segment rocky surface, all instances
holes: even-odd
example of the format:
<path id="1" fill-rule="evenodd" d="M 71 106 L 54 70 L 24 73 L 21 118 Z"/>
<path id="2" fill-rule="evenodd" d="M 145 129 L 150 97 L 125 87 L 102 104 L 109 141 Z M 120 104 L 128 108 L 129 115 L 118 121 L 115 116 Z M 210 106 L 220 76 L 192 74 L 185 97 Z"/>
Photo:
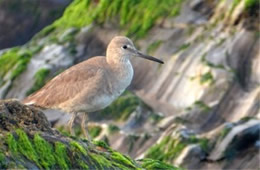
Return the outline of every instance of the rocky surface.
<path id="1" fill-rule="evenodd" d="M 18 48 L 0 52 L 0 65 L 5 62 L 5 58 L 15 56 L 12 64 L 0 67 L 0 97 L 21 99 L 38 89 L 50 78 L 72 65 L 96 55 L 104 55 L 106 46 L 113 36 L 120 34 L 126 34 L 132 38 L 139 49 L 164 60 L 165 64 L 161 66 L 155 63 L 134 58 L 133 62 L 135 69 L 134 80 L 129 89 L 136 94 L 127 92 L 108 108 L 98 113 L 94 113 L 89 116 L 94 123 L 89 123 L 90 132 L 93 137 L 106 141 L 112 148 L 128 154 L 133 158 L 152 158 L 190 169 L 259 169 L 259 155 L 260 79 L 259 26 L 258 22 L 259 12 L 259 2 L 254 0 L 209 1 L 205 0 L 187 1 L 174 1 L 175 5 L 159 3 L 162 6 L 156 6 L 157 14 L 152 5 L 147 7 L 149 1 L 145 0 L 128 5 L 132 9 L 127 9 L 128 13 L 124 13 L 125 6 L 120 3 L 121 1 L 114 0 L 110 7 L 105 1 L 92 3 L 88 6 L 80 4 L 86 1 L 76 1 L 67 8 L 63 16 L 53 24 L 43 30 L 25 45 Z M 55 117 L 47 115 L 49 120 L 62 131 L 66 132 L 65 122 L 69 119 L 70 115 L 60 116 L 56 112 Z M 145 15 L 138 13 L 138 7 L 149 14 L 151 8 L 155 14 L 150 21 Z M 117 11 L 113 6 L 120 6 L 122 10 Z M 130 13 L 135 13 L 138 19 L 131 17 Z M 141 27 L 149 23 L 153 23 L 151 27 Z M 160 8 L 167 12 L 160 13 Z M 177 10 L 174 14 L 168 12 Z M 123 16 L 127 18 L 127 25 Z M 142 28 L 135 31 L 134 28 Z"/>
<path id="2" fill-rule="evenodd" d="M 126 156 L 110 148 L 103 142 L 96 141 L 92 143 L 84 139 L 75 139 L 75 138 L 63 135 L 56 130 L 51 128 L 50 124 L 43 113 L 34 108 L 23 105 L 17 101 L 13 100 L 9 100 L 5 101 L 0 101 L 0 136 L 1 140 L 0 145 L 0 168 L 3 169 L 159 169 L 167 169 L 178 170 L 178 168 L 165 164 L 159 161 L 155 161 L 151 159 L 144 159 L 137 162 Z"/>
<path id="3" fill-rule="evenodd" d="M 38 32 L 44 27 L 52 23 L 56 19 L 61 16 L 65 7 L 69 4 L 70 0 L 39 0 L 35 1 L 31 0 L 11 0 L 13 1 L 5 0 L 1 0 L 0 5 L 0 49 L 21 45 L 25 43 L 32 38 L 33 35 Z"/>

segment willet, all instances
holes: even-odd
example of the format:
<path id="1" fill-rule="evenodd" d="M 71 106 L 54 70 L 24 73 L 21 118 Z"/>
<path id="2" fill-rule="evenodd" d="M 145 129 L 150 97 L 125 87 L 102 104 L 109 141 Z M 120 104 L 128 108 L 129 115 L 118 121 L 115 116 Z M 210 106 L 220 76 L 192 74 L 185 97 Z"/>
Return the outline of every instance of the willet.
<path id="1" fill-rule="evenodd" d="M 106 53 L 106 57 L 98 56 L 89 59 L 71 67 L 55 77 L 39 90 L 22 101 L 28 105 L 33 105 L 45 109 L 57 109 L 69 113 L 73 113 L 72 117 L 69 121 L 69 129 L 72 134 L 73 132 L 73 126 L 74 120 L 77 114 L 83 112 L 83 117 L 81 123 L 81 128 L 85 137 L 89 138 L 86 126 L 87 113 L 101 110 L 111 104 L 116 98 L 120 96 L 123 92 L 130 84 L 133 78 L 134 71 L 130 59 L 131 58 L 136 56 L 157 62 L 163 64 L 163 61 L 147 55 L 143 54 L 136 49 L 133 43 L 129 38 L 122 36 L 117 36 L 112 39 L 107 48 Z"/>

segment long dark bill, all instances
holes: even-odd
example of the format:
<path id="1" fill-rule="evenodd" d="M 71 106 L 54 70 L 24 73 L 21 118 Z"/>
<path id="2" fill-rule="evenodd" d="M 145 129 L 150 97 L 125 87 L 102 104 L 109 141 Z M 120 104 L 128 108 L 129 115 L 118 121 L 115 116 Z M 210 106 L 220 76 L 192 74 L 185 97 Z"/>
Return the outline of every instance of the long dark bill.
<path id="1" fill-rule="evenodd" d="M 135 53 L 137 57 L 139 57 L 153 61 L 157 62 L 161 64 L 164 64 L 164 62 L 154 57 L 147 55 L 144 54 L 138 51 L 132 50 L 134 49 L 129 49 L 127 50 L 131 50 L 130 51 Z"/>
<path id="2" fill-rule="evenodd" d="M 158 59 L 148 55 L 142 54 L 142 53 L 138 51 L 137 54 L 137 56 L 142 58 L 157 62 L 163 64 L 164 64 L 164 62 Z"/>

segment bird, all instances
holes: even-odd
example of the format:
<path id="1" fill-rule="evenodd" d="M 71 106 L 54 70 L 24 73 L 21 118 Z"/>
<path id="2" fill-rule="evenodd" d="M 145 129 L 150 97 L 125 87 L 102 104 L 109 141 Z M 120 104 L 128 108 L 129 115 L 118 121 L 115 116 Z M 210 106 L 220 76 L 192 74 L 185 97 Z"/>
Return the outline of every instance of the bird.
<path id="1" fill-rule="evenodd" d="M 73 134 L 73 127 L 74 121 L 78 113 L 84 113 L 81 122 L 81 127 L 83 134 L 86 138 L 90 139 L 86 126 L 87 114 L 93 112 L 101 110 L 108 106 L 123 93 L 130 84 L 133 78 L 134 72 L 131 62 L 131 58 L 138 57 L 146 59 L 163 64 L 163 61 L 151 56 L 142 53 L 136 49 L 132 41 L 128 37 L 122 36 L 115 36 L 108 45 L 106 51 L 106 56 L 99 56 L 93 57 L 71 67 L 61 73 L 46 83 L 42 88 L 25 98 L 22 102 L 27 105 L 31 105 L 43 109 L 50 109 L 59 110 L 67 113 L 71 113 L 72 115 L 68 123 L 70 133 Z"/>

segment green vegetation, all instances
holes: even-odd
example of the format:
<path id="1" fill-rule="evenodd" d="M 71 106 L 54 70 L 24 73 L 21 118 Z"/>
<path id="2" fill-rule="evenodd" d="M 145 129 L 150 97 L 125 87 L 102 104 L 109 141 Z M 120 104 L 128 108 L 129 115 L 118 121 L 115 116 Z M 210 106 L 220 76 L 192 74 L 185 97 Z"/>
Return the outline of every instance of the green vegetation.
<path id="1" fill-rule="evenodd" d="M 260 2 L 258 1 L 260 0 L 245 0 L 245 8 L 247 9 L 255 7 L 259 7 Z"/>
<path id="2" fill-rule="evenodd" d="M 54 155 L 51 153 L 53 153 L 53 149 L 51 145 L 47 142 L 38 134 L 36 134 L 33 140 L 35 149 L 37 154 L 42 156 L 39 157 L 39 162 L 44 168 L 53 167 L 55 164 L 56 163 Z"/>
<path id="3" fill-rule="evenodd" d="M 169 17 L 178 15 L 183 1 L 181 0 L 171 0 L 167 1 L 153 0 L 154 1 L 146 0 L 139 1 L 137 0 L 124 0 L 126 1 L 116 0 L 111 1 L 105 0 L 101 0 L 97 2 L 88 0 L 74 0 L 64 13 L 63 17 L 55 22 L 54 24 L 44 29 L 44 30 L 41 34 L 44 36 L 48 35 L 56 29 L 65 29 L 73 27 L 76 28 L 80 28 L 88 25 L 94 22 L 99 24 L 103 24 L 107 21 L 112 20 L 116 18 L 119 20 L 119 24 L 122 29 L 126 31 L 125 34 L 128 36 L 133 36 L 139 38 L 144 36 L 147 32 L 155 23 L 159 18 Z"/>
<path id="4" fill-rule="evenodd" d="M 12 70 L 10 79 L 13 80 L 21 74 L 26 68 L 30 60 L 32 55 L 30 51 L 23 50 L 17 47 L 7 51 L 0 56 L 0 83 L 4 83 L 2 82 L 1 81 L 2 77 L 3 77 L 11 70 Z"/>
<path id="5" fill-rule="evenodd" d="M 120 129 L 118 126 L 111 124 L 109 124 L 108 129 L 109 134 L 112 134 L 117 132 L 121 130 Z"/>
<path id="6" fill-rule="evenodd" d="M 180 168 L 178 168 L 168 164 L 163 163 L 159 161 L 147 158 L 144 159 L 140 160 L 137 160 L 143 163 L 142 164 L 142 168 L 149 170 L 183 170 Z"/>
<path id="7" fill-rule="evenodd" d="M 29 95 L 38 90 L 45 84 L 46 80 L 46 79 L 48 76 L 50 72 L 50 70 L 46 68 L 41 68 L 43 69 L 40 69 L 35 73 L 34 77 L 34 81 L 35 81 L 33 86 L 27 91 L 26 95 Z"/>
<path id="8" fill-rule="evenodd" d="M 5 162 L 5 156 L 0 149 L 0 167 L 3 167 L 1 168 L 6 169 L 7 168 Z"/>
<path id="9" fill-rule="evenodd" d="M 250 116 L 246 116 L 242 118 L 239 120 L 239 123 L 244 123 L 248 121 L 254 119 L 258 119 L 255 117 Z"/>
<path id="10" fill-rule="evenodd" d="M 69 160 L 67 154 L 66 147 L 63 143 L 57 142 L 55 144 L 55 153 L 54 155 L 57 163 L 60 168 L 61 166 L 61 169 L 68 169 L 69 167 L 70 166 L 66 163 L 70 162 L 67 160 Z"/>
<path id="11" fill-rule="evenodd" d="M 232 130 L 232 127 L 224 127 L 220 133 L 220 139 L 224 139 L 228 133 Z"/>
<path id="12" fill-rule="evenodd" d="M 200 82 L 202 85 L 207 83 L 211 84 L 210 85 L 214 83 L 214 78 L 211 72 L 212 71 L 209 71 L 200 76 Z"/>
<path id="13" fill-rule="evenodd" d="M 114 152 L 111 154 L 111 158 L 116 162 L 120 164 L 122 164 L 126 165 L 130 168 L 134 168 L 136 167 L 134 163 L 135 162 L 130 161 L 132 160 L 126 156 L 123 155 L 118 152 Z"/>
<path id="14" fill-rule="evenodd" d="M 176 159 L 185 147 L 190 144 L 198 144 L 204 152 L 207 152 L 209 147 L 208 146 L 208 139 L 204 138 L 198 138 L 195 136 L 191 136 L 187 139 L 183 139 L 180 137 L 179 136 L 180 139 L 169 136 L 167 136 L 163 138 L 160 143 L 156 144 L 150 148 L 149 149 L 146 153 L 144 157 L 162 161 L 164 161 L 169 163 L 173 163 L 171 162 Z"/>
<path id="15" fill-rule="evenodd" d="M 159 46 L 161 45 L 162 41 L 160 40 L 156 40 L 158 41 L 155 41 L 149 45 L 147 49 L 147 53 L 150 54 L 154 53 Z"/>
<path id="16" fill-rule="evenodd" d="M 18 169 L 26 167 L 26 161 L 30 161 L 30 166 L 36 166 L 41 169 L 105 169 L 109 169 L 113 166 L 114 168 L 127 169 L 141 169 L 141 165 L 139 165 L 133 160 L 128 157 L 117 152 L 108 147 L 104 142 L 100 141 L 95 141 L 94 145 L 99 146 L 92 148 L 89 145 L 88 141 L 76 141 L 70 138 L 68 142 L 63 143 L 59 142 L 54 142 L 51 138 L 47 140 L 39 134 L 31 135 L 28 136 L 23 130 L 19 129 L 12 133 L 6 133 L 7 136 L 4 142 L 7 147 L 3 148 L 7 150 L 0 153 L 0 168 L 18 168 Z M 154 164 L 155 167 L 172 167 L 169 165 L 157 161 Z M 149 165 L 148 161 L 144 166 L 148 166 Z M 85 146 L 89 146 L 90 148 L 86 148 Z M 6 157 L 8 159 L 6 162 Z M 99 148 L 99 150 L 95 150 Z"/>
<path id="17" fill-rule="evenodd" d="M 188 48 L 191 44 L 190 43 L 186 43 L 182 45 L 178 48 L 177 52 L 183 51 L 184 50 Z"/>
<path id="18" fill-rule="evenodd" d="M 197 107 L 203 111 L 206 112 L 210 111 L 211 109 L 208 105 L 203 102 L 203 101 L 198 100 L 196 101 L 195 101 L 193 105 Z"/>
<path id="19" fill-rule="evenodd" d="M 159 144 L 156 144 L 150 148 L 149 149 L 145 156 L 147 158 L 155 159 L 157 160 L 170 162 L 175 159 L 177 158 L 177 157 L 186 146 L 186 145 L 188 145 L 183 142 L 178 141 L 180 140 L 174 139 L 170 136 L 165 136 Z"/>
<path id="20" fill-rule="evenodd" d="M 85 149 L 77 142 L 75 141 L 74 141 L 70 142 L 70 143 L 72 150 L 77 151 L 83 154 L 83 155 L 87 155 L 87 153 Z"/>
<path id="21" fill-rule="evenodd" d="M 98 136 L 99 136 L 100 132 L 101 134 L 102 128 L 99 126 L 95 125 L 93 126 L 88 126 L 89 133 L 92 139 L 93 139 Z"/>
<path id="22" fill-rule="evenodd" d="M 141 104 L 141 100 L 136 96 L 128 91 L 126 91 L 126 92 L 109 106 L 102 111 L 101 111 L 100 115 L 104 118 L 112 118 L 119 121 L 120 120 L 126 120 L 130 115 L 130 114 L 136 110 L 137 106 Z"/>

